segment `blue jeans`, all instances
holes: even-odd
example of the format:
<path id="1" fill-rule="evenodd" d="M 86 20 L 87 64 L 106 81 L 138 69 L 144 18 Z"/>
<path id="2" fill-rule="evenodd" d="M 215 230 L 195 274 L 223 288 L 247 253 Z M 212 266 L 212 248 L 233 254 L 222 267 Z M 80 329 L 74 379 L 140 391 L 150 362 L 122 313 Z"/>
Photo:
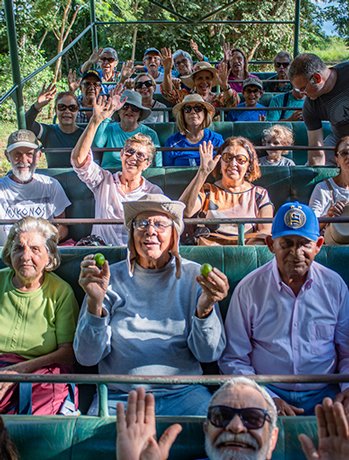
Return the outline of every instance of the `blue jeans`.
<path id="1" fill-rule="evenodd" d="M 340 390 L 338 385 L 334 384 L 325 386 L 326 387 L 316 390 L 302 391 L 298 391 L 286 390 L 282 389 L 270 384 L 265 386 L 268 388 L 285 401 L 289 404 L 294 406 L 298 408 L 303 408 L 305 412 L 301 415 L 314 415 L 315 407 L 317 404 L 321 404 L 323 399 L 327 397 L 334 399 L 336 395 Z"/>
<path id="2" fill-rule="evenodd" d="M 157 389 L 153 391 L 155 398 L 155 409 L 156 415 L 169 416 L 179 416 L 183 415 L 188 416 L 206 416 L 209 402 L 211 398 L 211 394 L 207 388 L 201 385 L 188 385 L 180 389 L 166 390 Z M 109 389 L 108 396 L 108 405 L 109 415 L 116 415 L 116 402 L 122 402 L 126 406 L 128 394 L 127 393 L 111 391 Z M 96 394 L 88 411 L 88 415 L 98 415 L 98 398 Z"/>

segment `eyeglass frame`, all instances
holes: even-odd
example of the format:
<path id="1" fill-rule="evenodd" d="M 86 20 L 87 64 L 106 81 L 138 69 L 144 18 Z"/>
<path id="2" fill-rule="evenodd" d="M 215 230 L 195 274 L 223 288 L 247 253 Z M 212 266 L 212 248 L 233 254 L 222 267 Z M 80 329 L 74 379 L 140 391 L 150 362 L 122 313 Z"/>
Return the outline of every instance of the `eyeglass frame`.
<path id="1" fill-rule="evenodd" d="M 159 233 L 164 233 L 168 227 L 173 227 L 174 223 L 172 220 L 171 223 L 167 223 L 156 221 L 151 221 L 148 219 L 145 218 L 141 219 L 134 219 L 132 222 L 133 229 L 143 233 L 146 231 L 151 224 L 155 230 Z M 144 228 L 140 227 L 140 222 L 143 222 L 144 226 Z"/>
<path id="2" fill-rule="evenodd" d="M 118 60 L 112 57 L 100 57 L 99 60 L 104 62 L 107 61 L 110 63 L 112 63 Z"/>
<path id="3" fill-rule="evenodd" d="M 131 108 L 131 111 L 134 113 L 141 113 L 142 111 L 143 110 L 138 107 L 132 104 L 126 102 L 121 108 L 120 110 L 128 110 L 126 109 Z"/>
<path id="4" fill-rule="evenodd" d="M 67 110 L 68 109 L 71 113 L 75 113 L 79 111 L 79 106 L 75 104 L 71 104 L 67 105 L 65 104 L 57 103 L 56 108 L 58 111 L 63 112 Z M 75 108 L 72 110 L 73 106 Z"/>
<path id="5" fill-rule="evenodd" d="M 262 92 L 263 90 L 258 87 L 255 87 L 255 89 L 250 89 L 252 88 L 248 86 L 242 89 L 244 90 L 241 92 L 245 92 L 249 94 L 256 94 Z"/>
<path id="6" fill-rule="evenodd" d="M 183 109 L 183 113 L 189 114 L 193 111 L 196 113 L 200 113 L 204 111 L 205 111 L 205 107 L 202 105 L 184 105 L 182 111 Z"/>
<path id="7" fill-rule="evenodd" d="M 137 161 L 141 163 L 145 162 L 146 161 L 150 161 L 150 156 L 146 157 L 144 153 L 142 152 L 140 152 L 131 147 L 127 147 L 122 149 L 121 154 L 127 156 L 125 157 L 129 158 L 134 155 L 135 155 Z"/>
<path id="8" fill-rule="evenodd" d="M 135 84 L 135 89 L 142 89 L 143 85 L 144 86 L 147 88 L 149 88 L 155 85 L 153 83 L 151 80 L 147 80 L 145 81 L 137 81 Z"/>
<path id="9" fill-rule="evenodd" d="M 235 162 L 241 166 L 243 166 L 247 163 L 250 163 L 250 158 L 248 158 L 245 156 L 241 154 L 237 155 L 232 155 L 228 152 L 224 152 L 226 153 L 222 153 L 221 156 L 222 161 L 223 161 L 228 164 L 228 163 L 232 163 L 235 159 Z M 238 157 L 244 158 L 247 161 L 242 162 L 242 163 L 237 160 Z M 229 154 L 230 159 L 227 161 L 226 159 Z"/>
<path id="10" fill-rule="evenodd" d="M 174 63 L 175 67 L 177 67 L 182 64 L 186 64 L 190 61 L 188 59 L 184 57 L 183 59 L 178 61 L 174 61 Z"/>
<path id="11" fill-rule="evenodd" d="M 341 151 L 338 151 L 334 154 L 337 156 L 342 157 L 340 158 L 344 158 L 348 156 L 349 156 L 349 148 L 347 148 Z"/>
<path id="12" fill-rule="evenodd" d="M 272 419 L 267 409 L 253 407 L 237 408 L 233 408 L 229 406 L 221 405 L 216 405 L 208 407 L 207 419 L 214 427 L 226 429 L 227 426 L 229 425 L 236 415 L 238 415 L 245 428 L 249 430 L 256 430 L 262 428 L 265 424 L 266 421 L 272 424 Z M 222 424 L 217 424 L 213 423 L 212 418 L 213 418 L 212 413 L 213 409 L 214 410 L 218 408 L 221 409 L 223 408 L 226 412 L 230 413 L 231 417 L 229 420 L 224 420 Z M 251 411 L 251 410 L 259 412 L 263 417 L 261 423 L 262 424 L 252 425 L 245 419 L 244 420 L 243 412 Z"/>
<path id="13" fill-rule="evenodd" d="M 87 88 L 87 87 L 94 86 L 96 88 L 100 88 L 102 87 L 102 83 L 98 81 L 94 82 L 86 81 L 88 80 L 83 80 L 81 83 L 81 85 Z"/>
<path id="14" fill-rule="evenodd" d="M 314 77 L 315 73 L 311 75 L 311 76 L 308 80 L 307 84 L 301 89 L 295 88 L 293 85 L 293 90 L 298 94 L 304 94 L 306 95 L 308 85 L 311 84 L 316 84 L 316 81 L 314 81 Z"/>
<path id="15" fill-rule="evenodd" d="M 290 66 L 291 62 L 281 62 L 275 61 L 277 62 L 274 62 L 275 67 L 280 68 L 282 66 L 284 68 L 286 68 Z"/>

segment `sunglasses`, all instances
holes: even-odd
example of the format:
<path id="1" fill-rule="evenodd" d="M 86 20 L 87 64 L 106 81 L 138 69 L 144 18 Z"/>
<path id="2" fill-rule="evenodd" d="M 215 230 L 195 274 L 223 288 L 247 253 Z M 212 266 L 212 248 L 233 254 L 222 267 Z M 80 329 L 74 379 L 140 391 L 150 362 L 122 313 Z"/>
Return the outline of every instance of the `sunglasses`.
<path id="1" fill-rule="evenodd" d="M 102 57 L 101 56 L 100 61 L 104 62 L 106 61 L 110 63 L 111 63 L 115 62 L 115 58 L 109 57 L 110 58 L 106 57 Z"/>
<path id="2" fill-rule="evenodd" d="M 161 221 L 155 220 L 153 221 L 149 219 L 137 219 L 133 221 L 133 225 L 134 229 L 139 230 L 137 231 L 144 232 L 151 225 L 154 227 L 157 232 L 162 233 L 169 227 L 173 226 L 173 221 Z"/>
<path id="3" fill-rule="evenodd" d="M 247 88 L 242 90 L 244 91 L 242 92 L 246 92 L 248 94 L 258 94 L 261 90 L 258 88 L 253 89 L 249 88 Z"/>
<path id="4" fill-rule="evenodd" d="M 144 85 L 147 88 L 149 88 L 153 86 L 153 85 L 152 81 L 148 80 L 148 81 L 141 82 L 137 82 L 135 85 L 135 89 L 141 89 Z"/>
<path id="5" fill-rule="evenodd" d="M 124 110 L 126 110 L 130 108 L 132 112 L 137 113 L 138 113 L 142 110 L 141 109 L 133 105 L 126 103 L 125 103 L 122 108 Z"/>
<path id="6" fill-rule="evenodd" d="M 290 64 L 290 62 L 275 62 L 275 67 L 279 68 L 282 67 L 287 68 Z"/>
<path id="7" fill-rule="evenodd" d="M 207 417 L 210 423 L 214 426 L 218 428 L 226 428 L 236 415 L 239 416 L 244 426 L 248 429 L 257 429 L 262 428 L 266 421 L 270 423 L 272 422 L 271 418 L 267 410 L 265 409 L 251 407 L 243 408 L 233 408 L 228 406 L 220 405 L 209 407 Z"/>
<path id="8" fill-rule="evenodd" d="M 226 163 L 230 163 L 234 161 L 234 160 L 240 165 L 245 165 L 248 161 L 249 163 L 249 159 L 248 159 L 243 155 L 232 155 L 228 153 L 223 153 L 221 159 Z"/>
<path id="9" fill-rule="evenodd" d="M 87 88 L 92 86 L 96 88 L 97 88 L 102 86 L 101 82 L 96 82 L 84 81 L 81 83 L 83 87 Z"/>
<path id="10" fill-rule="evenodd" d="M 74 113 L 78 111 L 79 109 L 79 107 L 77 105 L 73 104 L 69 105 L 61 104 L 57 104 L 57 110 L 62 112 L 68 109 L 69 111 Z"/>
<path id="11" fill-rule="evenodd" d="M 345 149 L 347 150 L 338 151 L 337 154 L 338 156 L 343 157 L 347 157 L 349 154 L 349 149 Z"/>
<path id="12" fill-rule="evenodd" d="M 185 113 L 191 113 L 193 109 L 195 113 L 199 113 L 203 111 L 204 109 L 204 107 L 200 105 L 190 106 L 191 105 L 187 105 L 183 107 L 184 114 Z"/>
<path id="13" fill-rule="evenodd" d="M 133 148 L 123 149 L 123 155 L 127 157 L 131 157 L 131 156 L 135 155 L 137 161 L 142 162 L 149 160 L 149 157 L 147 156 L 142 152 L 137 151 Z"/>

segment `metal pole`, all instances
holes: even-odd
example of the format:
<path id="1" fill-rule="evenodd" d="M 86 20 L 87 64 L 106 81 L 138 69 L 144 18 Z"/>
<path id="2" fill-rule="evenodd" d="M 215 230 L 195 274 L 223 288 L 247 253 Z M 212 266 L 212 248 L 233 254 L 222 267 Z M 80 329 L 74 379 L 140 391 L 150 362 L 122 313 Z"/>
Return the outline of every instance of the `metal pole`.
<path id="1" fill-rule="evenodd" d="M 98 38 L 96 22 L 95 7 L 95 0 L 90 0 L 90 22 L 92 26 L 91 32 L 92 46 L 92 51 L 96 48 L 98 48 Z"/>
<path id="2" fill-rule="evenodd" d="M 296 57 L 299 53 L 299 45 L 300 25 L 300 16 L 301 0 L 295 0 L 295 15 L 294 34 L 294 57 Z"/>
<path id="3" fill-rule="evenodd" d="M 4 0 L 5 10 L 5 16 L 7 24 L 7 31 L 10 54 L 12 73 L 13 82 L 17 87 L 14 98 L 16 106 L 18 129 L 26 129 L 25 115 L 25 111 L 23 99 L 19 62 L 16 30 L 15 25 L 14 6 L 12 0 Z"/>

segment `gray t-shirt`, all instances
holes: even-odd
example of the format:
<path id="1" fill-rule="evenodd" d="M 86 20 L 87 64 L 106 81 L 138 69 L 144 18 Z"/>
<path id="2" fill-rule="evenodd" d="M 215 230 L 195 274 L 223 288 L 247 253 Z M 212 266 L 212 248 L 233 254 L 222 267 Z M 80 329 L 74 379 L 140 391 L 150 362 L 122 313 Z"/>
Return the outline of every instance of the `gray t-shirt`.
<path id="1" fill-rule="evenodd" d="M 260 158 L 259 159 L 259 164 L 262 166 L 295 166 L 295 162 L 292 160 L 283 156 L 281 158 L 278 162 L 272 162 L 268 160 L 268 156 L 264 156 Z"/>
<path id="2" fill-rule="evenodd" d="M 322 121 L 326 120 L 330 121 L 334 136 L 338 139 L 349 134 L 349 60 L 333 67 L 337 73 L 337 80 L 333 89 L 329 93 L 324 94 L 313 100 L 306 98 L 303 109 L 303 116 L 306 126 L 309 131 L 317 130 L 322 128 Z"/>

